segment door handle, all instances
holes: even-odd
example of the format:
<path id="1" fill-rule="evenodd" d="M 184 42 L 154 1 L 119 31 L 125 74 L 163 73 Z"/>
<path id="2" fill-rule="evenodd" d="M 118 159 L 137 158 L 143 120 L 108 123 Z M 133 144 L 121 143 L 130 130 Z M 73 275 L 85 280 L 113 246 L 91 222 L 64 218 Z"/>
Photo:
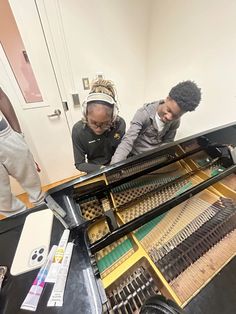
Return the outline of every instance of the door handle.
<path id="1" fill-rule="evenodd" d="M 48 117 L 59 117 L 61 114 L 61 110 L 57 109 L 55 109 L 53 114 L 48 115 Z"/>

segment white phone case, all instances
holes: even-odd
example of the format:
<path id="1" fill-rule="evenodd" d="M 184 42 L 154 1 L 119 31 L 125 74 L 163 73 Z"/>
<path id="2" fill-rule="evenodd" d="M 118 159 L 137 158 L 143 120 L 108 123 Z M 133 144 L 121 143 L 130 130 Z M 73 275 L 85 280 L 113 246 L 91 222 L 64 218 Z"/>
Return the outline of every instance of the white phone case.
<path id="1" fill-rule="evenodd" d="M 46 209 L 27 215 L 22 231 L 15 254 L 11 268 L 10 273 L 15 276 L 32 270 L 38 268 L 42 266 L 46 260 L 48 253 L 50 242 L 52 226 L 53 218 L 53 214 L 50 209 Z"/>

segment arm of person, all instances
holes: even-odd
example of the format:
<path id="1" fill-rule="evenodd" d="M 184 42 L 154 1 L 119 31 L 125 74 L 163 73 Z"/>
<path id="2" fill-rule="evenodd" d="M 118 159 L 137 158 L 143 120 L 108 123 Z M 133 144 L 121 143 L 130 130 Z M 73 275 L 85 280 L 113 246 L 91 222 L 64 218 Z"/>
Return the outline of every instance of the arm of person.
<path id="1" fill-rule="evenodd" d="M 94 164 L 90 163 L 87 163 L 85 159 L 86 153 L 81 142 L 80 143 L 80 138 L 78 130 L 76 125 L 75 125 L 72 130 L 72 139 L 74 156 L 75 166 L 78 170 L 83 172 L 88 173 L 98 170 L 103 166 L 101 165 Z"/>
<path id="2" fill-rule="evenodd" d="M 177 129 L 179 128 L 180 124 L 180 120 L 175 120 L 177 121 L 173 121 L 172 124 L 167 132 L 162 139 L 163 143 L 164 144 L 168 143 L 173 142 L 176 135 Z"/>
<path id="3" fill-rule="evenodd" d="M 135 141 L 139 135 L 143 127 L 146 118 L 143 112 L 143 110 L 141 107 L 136 113 L 133 118 L 131 122 L 130 127 L 124 136 L 121 142 L 117 148 L 114 155 L 113 156 L 111 162 L 111 164 L 113 164 L 126 159 L 129 154 L 132 150 Z"/>
<path id="4" fill-rule="evenodd" d="M 20 125 L 13 107 L 9 99 L 0 87 L 0 109 L 4 116 L 7 120 L 10 125 L 15 132 L 21 133 L 21 130 Z"/>

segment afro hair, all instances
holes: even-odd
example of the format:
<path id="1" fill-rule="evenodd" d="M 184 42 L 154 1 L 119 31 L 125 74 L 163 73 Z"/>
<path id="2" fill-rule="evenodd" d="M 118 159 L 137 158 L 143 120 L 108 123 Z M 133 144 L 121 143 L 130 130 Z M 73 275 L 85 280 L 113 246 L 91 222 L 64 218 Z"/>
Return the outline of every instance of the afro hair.
<path id="1" fill-rule="evenodd" d="M 189 111 L 194 111 L 199 104 L 201 100 L 201 89 L 193 82 L 189 80 L 187 81 L 181 82 L 179 83 L 170 90 L 169 97 L 175 101 L 181 109 L 182 110 L 186 112 Z"/>

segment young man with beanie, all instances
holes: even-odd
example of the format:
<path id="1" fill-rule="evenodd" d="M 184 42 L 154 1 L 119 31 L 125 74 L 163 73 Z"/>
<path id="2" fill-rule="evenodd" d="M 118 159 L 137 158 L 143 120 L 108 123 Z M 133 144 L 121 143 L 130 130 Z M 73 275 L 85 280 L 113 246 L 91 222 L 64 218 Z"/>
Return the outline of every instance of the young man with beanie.
<path id="1" fill-rule="evenodd" d="M 111 160 L 111 164 L 124 160 L 130 156 L 137 155 L 173 141 L 177 130 L 180 125 L 180 119 L 183 114 L 189 111 L 194 111 L 199 104 L 201 99 L 201 91 L 195 83 L 188 80 L 178 84 L 171 89 L 168 96 L 165 100 L 161 100 L 146 104 L 136 112 L 133 118 L 129 129 L 122 140 Z"/>

